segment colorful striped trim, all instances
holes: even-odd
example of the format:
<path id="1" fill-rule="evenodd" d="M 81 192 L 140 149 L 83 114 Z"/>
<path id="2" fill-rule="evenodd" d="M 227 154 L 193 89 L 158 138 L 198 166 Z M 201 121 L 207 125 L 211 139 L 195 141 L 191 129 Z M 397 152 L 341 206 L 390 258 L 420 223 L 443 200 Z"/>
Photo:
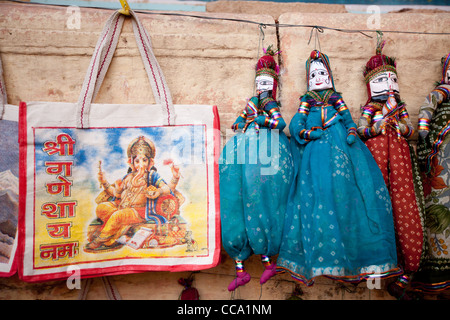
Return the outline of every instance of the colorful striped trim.
<path id="1" fill-rule="evenodd" d="M 424 283 L 420 282 L 412 281 L 411 286 L 413 288 L 416 290 L 420 290 L 421 291 L 430 293 L 434 293 L 446 290 L 450 288 L 450 280 L 446 281 L 437 283 Z"/>
<path id="2" fill-rule="evenodd" d="M 256 71 L 256 76 L 254 77 L 257 77 L 261 75 L 267 75 L 274 78 L 276 80 L 278 80 L 278 76 L 277 72 L 273 69 L 269 68 L 262 68 Z"/>
<path id="3" fill-rule="evenodd" d="M 239 273 L 245 272 L 244 265 L 243 261 L 239 260 L 236 260 L 235 262 L 236 268 L 236 272 Z"/>
<path id="4" fill-rule="evenodd" d="M 382 112 L 378 110 L 379 111 L 376 111 L 372 118 L 372 120 L 374 123 L 381 120 L 382 118 L 383 120 L 383 117 Z"/>
<path id="5" fill-rule="evenodd" d="M 427 130 L 428 132 L 430 125 L 430 119 L 422 118 L 421 117 L 418 121 L 418 130 Z"/>
<path id="6" fill-rule="evenodd" d="M 367 121 L 369 124 L 372 120 L 373 115 L 374 117 L 375 110 L 374 108 L 364 107 L 363 112 L 362 110 L 361 117 L 362 117 L 367 120 Z"/>
<path id="7" fill-rule="evenodd" d="M 261 110 L 265 110 L 266 105 L 271 102 L 276 100 L 272 99 L 274 98 L 268 97 L 266 97 L 258 101 L 259 109 Z"/>
<path id="8" fill-rule="evenodd" d="M 270 109 L 268 112 L 268 114 L 271 118 L 278 119 L 282 117 L 281 114 L 281 113 L 278 107 L 277 107 Z"/>
<path id="9" fill-rule="evenodd" d="M 247 117 L 255 117 L 258 113 L 258 111 L 257 106 L 252 102 L 254 101 L 249 100 L 247 104 L 247 108 L 248 107 L 246 111 L 247 115 Z"/>
<path id="10" fill-rule="evenodd" d="M 345 103 L 341 97 L 340 99 L 338 99 L 335 103 L 335 108 L 337 108 L 337 111 L 340 112 L 345 110 L 349 110 L 348 109 Z"/>
<path id="11" fill-rule="evenodd" d="M 321 116 L 322 118 L 322 122 L 323 128 L 325 128 L 329 127 L 334 120 L 335 120 L 338 115 L 338 113 L 335 113 L 329 120 L 325 121 L 324 122 L 326 115 L 325 110 L 326 109 L 322 108 L 322 112 Z"/>
<path id="12" fill-rule="evenodd" d="M 405 107 L 404 109 L 403 106 L 402 106 L 399 112 L 399 115 L 400 119 L 409 118 L 409 115 Z"/>
<path id="13" fill-rule="evenodd" d="M 308 130 L 304 129 L 302 130 L 301 130 L 299 134 L 300 138 L 301 138 L 307 141 L 310 141 L 310 134 L 312 131 L 313 130 Z"/>
<path id="14" fill-rule="evenodd" d="M 377 102 L 375 101 L 371 101 L 371 102 L 367 104 L 364 108 L 365 108 L 369 107 L 374 109 L 375 110 L 379 110 L 381 111 L 384 105 L 383 103 Z"/>
<path id="15" fill-rule="evenodd" d="M 276 128 L 279 122 L 279 120 L 274 119 L 267 117 L 266 118 L 264 125 L 265 126 L 271 129 L 272 129 Z"/>
<path id="16" fill-rule="evenodd" d="M 431 167 L 432 160 L 435 155 L 439 152 L 440 147 L 443 142 L 445 137 L 450 130 L 450 120 L 443 128 L 439 133 L 433 144 L 431 153 L 426 157 L 426 164 L 427 168 Z"/>
<path id="17" fill-rule="evenodd" d="M 368 83 L 372 80 L 380 73 L 389 71 L 395 73 L 397 76 L 397 71 L 395 67 L 391 65 L 383 65 L 379 67 L 374 69 L 367 73 L 364 77 L 365 82 Z"/>
<path id="18" fill-rule="evenodd" d="M 365 128 L 363 132 L 362 133 L 364 138 L 369 138 L 377 135 L 375 128 L 373 126 Z"/>
<path id="19" fill-rule="evenodd" d="M 316 278 L 323 276 L 327 278 L 346 283 L 356 283 L 376 277 L 381 279 L 385 279 L 393 277 L 397 277 L 403 274 L 403 270 L 398 267 L 393 267 L 387 271 L 380 273 L 369 272 L 365 272 L 362 269 L 360 274 L 344 276 L 327 274 L 324 273 L 318 274 L 309 279 L 303 275 L 296 273 L 285 267 L 281 266 L 277 266 L 277 274 L 281 274 L 287 272 L 290 274 L 293 279 L 307 286 L 312 286 L 314 283 Z"/>
<path id="20" fill-rule="evenodd" d="M 328 104 L 328 101 L 332 95 L 335 91 L 330 89 L 329 89 L 327 90 L 326 90 L 323 97 L 318 93 L 315 91 L 309 91 L 305 94 L 309 95 L 312 98 L 317 101 L 322 102 L 325 104 Z"/>
<path id="21" fill-rule="evenodd" d="M 303 114 L 307 116 L 309 113 L 309 105 L 308 107 L 302 106 L 300 106 L 298 110 L 298 114 L 299 113 Z"/>
<path id="22" fill-rule="evenodd" d="M 347 136 L 351 135 L 355 135 L 356 137 L 357 131 L 356 133 L 356 128 L 352 127 L 350 128 L 349 128 L 347 132 L 348 132 Z"/>
<path id="23" fill-rule="evenodd" d="M 269 257 L 265 255 L 261 255 L 261 261 L 265 267 L 267 267 L 271 265 L 272 265 L 272 263 L 270 257 Z"/>
<path id="24" fill-rule="evenodd" d="M 404 124 L 406 128 L 405 132 L 401 133 L 403 137 L 408 138 L 414 133 L 414 130 L 410 128 L 407 124 Z"/>
<path id="25" fill-rule="evenodd" d="M 432 91 L 442 95 L 442 101 L 443 101 L 447 100 L 450 96 L 450 91 L 446 88 L 443 86 L 439 86 Z"/>

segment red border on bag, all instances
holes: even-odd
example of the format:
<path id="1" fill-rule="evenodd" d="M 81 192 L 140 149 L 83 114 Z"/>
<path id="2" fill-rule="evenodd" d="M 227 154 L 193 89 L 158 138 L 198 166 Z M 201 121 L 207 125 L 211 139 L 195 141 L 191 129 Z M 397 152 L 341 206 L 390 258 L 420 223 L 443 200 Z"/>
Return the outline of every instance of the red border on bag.
<path id="1" fill-rule="evenodd" d="M 17 257 L 18 267 L 18 273 L 20 278 L 22 279 L 23 267 L 23 255 L 25 251 L 25 207 L 26 203 L 25 196 L 27 191 L 26 184 L 26 170 L 27 168 L 26 163 L 27 135 L 27 131 L 26 108 L 27 106 L 25 102 L 20 102 L 19 107 L 19 200 L 18 239 L 18 253 Z"/>
<path id="2" fill-rule="evenodd" d="M 19 234 L 18 230 L 19 226 L 18 224 L 17 227 L 16 237 L 14 240 L 16 246 L 14 254 L 14 256 L 9 258 L 9 261 L 12 261 L 10 271 L 0 272 L 0 278 L 7 277 L 9 277 L 13 275 L 17 272 L 18 268 L 18 262 L 17 264 L 19 253 L 18 255 L 19 249 Z M 0 89 L 3 90 L 3 89 L 0 83 Z M 19 168 L 19 173 L 20 171 L 20 166 Z M 20 156 L 19 154 L 19 158 L 20 160 Z M 20 195 L 20 191 L 19 189 L 19 193 Z"/>
<path id="3" fill-rule="evenodd" d="M 106 276 L 137 273 L 151 271 L 168 271 L 175 272 L 204 270 L 215 267 L 219 262 L 221 248 L 220 221 L 220 211 L 219 176 L 218 161 L 220 150 L 220 121 L 217 106 L 214 105 L 212 110 L 214 115 L 213 128 L 213 145 L 215 158 L 213 163 L 215 185 L 214 189 L 215 205 L 215 242 L 216 246 L 212 255 L 212 263 L 203 265 L 187 264 L 181 264 L 173 266 L 155 265 L 131 265 L 104 267 L 80 270 L 80 279 L 102 276 Z M 63 280 L 71 276 L 70 272 L 61 272 L 37 275 L 24 275 L 25 231 L 26 200 L 27 188 L 27 117 L 26 102 L 21 102 L 19 106 L 19 195 L 19 207 L 18 244 L 16 254 L 16 259 L 19 278 L 24 281 L 29 282 L 37 282 L 55 280 Z M 76 264 L 83 264 L 82 261 Z M 94 261 L 97 263 L 102 261 Z"/>

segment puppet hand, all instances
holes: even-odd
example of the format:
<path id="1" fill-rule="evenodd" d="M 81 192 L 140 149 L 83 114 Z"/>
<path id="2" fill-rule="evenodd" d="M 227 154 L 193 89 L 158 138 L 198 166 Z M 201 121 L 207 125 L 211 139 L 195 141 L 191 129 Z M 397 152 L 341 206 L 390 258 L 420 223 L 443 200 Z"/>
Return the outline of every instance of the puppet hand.
<path id="1" fill-rule="evenodd" d="M 346 137 L 347 143 L 348 145 L 352 145 L 356 140 L 356 135 L 354 134 L 351 134 L 347 135 L 347 139 Z"/>
<path id="2" fill-rule="evenodd" d="M 259 116 L 255 118 L 255 122 L 260 126 L 264 126 L 266 120 L 266 116 Z"/>
<path id="3" fill-rule="evenodd" d="M 233 130 L 242 130 L 245 126 L 245 122 L 235 122 L 232 127 Z"/>
<path id="4" fill-rule="evenodd" d="M 406 132 L 408 128 L 407 127 L 405 124 L 401 123 L 399 123 L 399 129 L 402 134 Z"/>
<path id="5" fill-rule="evenodd" d="M 321 129 L 315 129 L 314 131 L 313 129 L 309 135 L 309 137 L 311 140 L 315 140 L 320 138 L 323 134 L 323 130 Z"/>
<path id="6" fill-rule="evenodd" d="M 375 129 L 375 131 L 378 135 L 381 132 L 384 127 L 386 123 L 384 118 L 376 122 L 375 123 L 373 126 Z"/>
<path id="7" fill-rule="evenodd" d="M 430 131 L 426 130 L 420 129 L 422 130 L 418 130 L 418 131 L 420 138 L 425 139 L 429 132 Z"/>

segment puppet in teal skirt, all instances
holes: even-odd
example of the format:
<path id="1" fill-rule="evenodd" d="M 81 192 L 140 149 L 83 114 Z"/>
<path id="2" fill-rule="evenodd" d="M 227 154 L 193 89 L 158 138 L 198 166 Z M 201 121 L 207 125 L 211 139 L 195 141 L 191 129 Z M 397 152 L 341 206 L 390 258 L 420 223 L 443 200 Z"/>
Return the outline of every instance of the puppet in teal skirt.
<path id="1" fill-rule="evenodd" d="M 276 268 L 281 272 L 286 271 L 290 272 L 293 278 L 308 285 L 312 285 L 316 276 L 325 276 L 342 281 L 359 281 L 370 275 L 386 276 L 398 273 L 395 237 L 390 197 L 381 172 L 368 149 L 356 134 L 356 126 L 340 94 L 335 91 L 328 59 L 326 55 L 314 49 L 306 65 L 308 85 L 308 92 L 301 97 L 299 110 L 294 116 L 290 124 L 291 148 L 295 166 L 294 181 L 290 192 L 283 236 Z"/>
<path id="2" fill-rule="evenodd" d="M 260 58 L 257 64 L 256 81 L 257 95 L 248 100 L 247 105 L 232 127 L 238 133 L 227 142 L 222 152 L 219 164 L 222 240 L 224 248 L 236 263 L 236 276 L 227 289 L 232 291 L 250 281 L 250 275 L 245 271 L 244 262 L 253 254 L 260 255 L 264 266 L 264 270 L 260 279 L 261 285 L 276 274 L 276 265 L 272 257 L 278 254 L 284 222 L 288 194 L 292 180 L 293 170 L 293 164 L 288 140 L 283 131 L 286 124 L 281 115 L 279 105 L 275 99 L 277 86 L 278 67 L 274 59 L 274 53 L 269 47 L 264 56 Z"/>

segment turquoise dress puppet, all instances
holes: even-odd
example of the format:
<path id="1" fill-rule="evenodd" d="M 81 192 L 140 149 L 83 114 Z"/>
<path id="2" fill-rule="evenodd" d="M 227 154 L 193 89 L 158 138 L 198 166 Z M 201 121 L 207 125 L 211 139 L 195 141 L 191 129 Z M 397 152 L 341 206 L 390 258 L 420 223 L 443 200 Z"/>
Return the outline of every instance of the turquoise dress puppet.
<path id="1" fill-rule="evenodd" d="M 328 58 L 324 53 L 314 50 L 306 64 L 308 92 L 301 97 L 299 109 L 290 123 L 291 147 L 295 165 L 294 180 L 289 196 L 284 231 L 277 264 L 278 272 L 289 271 L 293 278 L 308 285 L 312 285 L 316 276 L 325 276 L 342 281 L 359 281 L 370 275 L 387 276 L 398 272 L 395 237 L 390 197 L 380 170 L 368 149 L 356 134 L 356 126 L 340 94 L 335 91 Z"/>
<path id="2" fill-rule="evenodd" d="M 232 127 L 237 133 L 226 144 L 222 152 L 219 163 L 222 239 L 223 247 L 236 263 L 236 276 L 227 289 L 232 291 L 250 281 L 250 275 L 245 271 L 244 262 L 253 254 L 260 255 L 264 266 L 264 270 L 260 279 L 261 285 L 276 274 L 276 264 L 272 261 L 271 257 L 278 254 L 284 222 L 287 200 L 293 174 L 293 165 L 289 142 L 283 131 L 286 125 L 281 115 L 279 103 L 275 100 L 277 87 L 278 67 L 274 59 L 274 53 L 269 47 L 264 56 L 260 58 L 257 64 L 256 81 L 257 95 L 248 100 L 247 105 Z"/>

